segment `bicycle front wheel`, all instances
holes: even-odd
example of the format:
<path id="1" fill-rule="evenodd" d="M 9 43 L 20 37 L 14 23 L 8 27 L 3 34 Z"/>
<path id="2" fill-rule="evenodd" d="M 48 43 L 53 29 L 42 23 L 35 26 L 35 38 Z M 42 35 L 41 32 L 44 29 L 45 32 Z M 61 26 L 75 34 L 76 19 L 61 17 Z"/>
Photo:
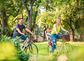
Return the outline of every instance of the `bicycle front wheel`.
<path id="1" fill-rule="evenodd" d="M 63 53 L 68 54 L 73 51 L 73 47 L 68 43 L 66 43 L 64 44 Z"/>
<path id="2" fill-rule="evenodd" d="M 34 58 L 37 58 L 38 54 L 38 49 L 36 45 L 32 43 L 31 44 L 30 42 L 26 48 L 26 53 L 27 53 Z"/>

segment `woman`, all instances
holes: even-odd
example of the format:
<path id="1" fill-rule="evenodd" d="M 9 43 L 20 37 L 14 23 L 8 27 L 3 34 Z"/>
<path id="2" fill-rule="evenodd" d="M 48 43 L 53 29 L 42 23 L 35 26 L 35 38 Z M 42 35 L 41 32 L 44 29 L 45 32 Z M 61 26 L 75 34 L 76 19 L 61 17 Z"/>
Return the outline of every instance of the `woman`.
<path id="1" fill-rule="evenodd" d="M 56 40 L 57 38 L 61 38 L 62 35 L 57 34 L 59 33 L 61 29 L 64 31 L 70 33 L 68 31 L 64 29 L 61 25 L 61 19 L 59 17 L 56 22 L 57 23 L 53 25 L 53 30 L 52 28 L 51 36 L 50 36 L 53 44 L 52 47 L 51 52 L 53 55 L 54 50 L 56 47 Z"/>

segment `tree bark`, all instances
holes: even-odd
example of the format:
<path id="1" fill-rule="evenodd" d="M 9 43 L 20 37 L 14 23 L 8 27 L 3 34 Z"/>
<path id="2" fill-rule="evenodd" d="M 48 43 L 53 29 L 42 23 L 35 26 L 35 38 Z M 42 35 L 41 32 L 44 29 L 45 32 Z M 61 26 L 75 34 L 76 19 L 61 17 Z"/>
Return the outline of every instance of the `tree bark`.
<path id="1" fill-rule="evenodd" d="M 1 11 L 2 17 L 2 24 L 1 35 L 5 34 L 4 33 L 4 18 L 3 14 L 4 16 L 3 11 Z"/>
<path id="2" fill-rule="evenodd" d="M 31 30 L 31 26 L 32 16 L 33 5 L 33 1 L 35 0 L 31 0 L 31 9 L 29 11 L 28 9 L 24 2 L 24 0 L 21 0 L 26 10 L 26 11 L 28 18 L 28 29 Z M 29 38 L 30 36 L 29 41 L 31 38 L 30 34 L 29 36 Z"/>
<path id="3" fill-rule="evenodd" d="M 32 32 L 35 27 L 36 22 L 36 18 L 38 11 L 37 10 L 39 6 L 39 3 L 36 8 L 37 8 L 34 16 L 34 20 L 33 25 L 31 29 Z M 38 2 L 41 3 L 41 0 Z"/>
<path id="4" fill-rule="evenodd" d="M 72 40 L 69 41 L 73 42 L 74 40 L 74 31 L 75 31 L 73 27 L 72 26 L 72 22 L 71 24 L 72 21 L 70 17 L 70 28 L 72 32 Z"/>
<path id="5" fill-rule="evenodd" d="M 83 39 L 81 34 L 80 37 L 80 41 L 84 40 Z"/>
<path id="6" fill-rule="evenodd" d="M 21 0 L 26 10 L 26 12 L 29 19 L 29 14 L 28 9 L 25 4 L 24 1 L 25 0 Z"/>
<path id="7" fill-rule="evenodd" d="M 35 13 L 33 25 L 31 29 L 32 32 L 35 27 L 36 22 L 36 18 L 38 11 L 35 12 Z"/>
<path id="8" fill-rule="evenodd" d="M 84 40 L 84 25 L 83 27 L 83 42 Z"/>
<path id="9" fill-rule="evenodd" d="M 15 0 L 16 4 L 17 3 L 21 16 L 23 19 L 23 14 L 19 5 L 17 1 Z"/>
<path id="10" fill-rule="evenodd" d="M 74 39 L 74 30 L 72 30 L 72 40 L 71 40 L 73 43 Z"/>
<path id="11" fill-rule="evenodd" d="M 31 0 L 31 6 L 30 13 L 30 17 L 27 19 L 29 19 L 28 22 L 28 29 L 31 30 L 31 26 L 32 16 L 33 4 L 33 0 Z"/>

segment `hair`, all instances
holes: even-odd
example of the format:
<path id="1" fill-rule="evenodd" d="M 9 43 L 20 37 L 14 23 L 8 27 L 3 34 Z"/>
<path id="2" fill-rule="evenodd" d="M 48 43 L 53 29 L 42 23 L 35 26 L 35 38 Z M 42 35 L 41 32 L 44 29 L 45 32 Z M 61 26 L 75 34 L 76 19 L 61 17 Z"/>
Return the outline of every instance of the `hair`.
<path id="1" fill-rule="evenodd" d="M 49 29 L 51 28 L 46 28 Z"/>
<path id="2" fill-rule="evenodd" d="M 21 20 L 23 18 L 18 19 Z"/>
<path id="3" fill-rule="evenodd" d="M 60 21 L 62 20 L 59 18 L 57 18 L 61 20 Z"/>

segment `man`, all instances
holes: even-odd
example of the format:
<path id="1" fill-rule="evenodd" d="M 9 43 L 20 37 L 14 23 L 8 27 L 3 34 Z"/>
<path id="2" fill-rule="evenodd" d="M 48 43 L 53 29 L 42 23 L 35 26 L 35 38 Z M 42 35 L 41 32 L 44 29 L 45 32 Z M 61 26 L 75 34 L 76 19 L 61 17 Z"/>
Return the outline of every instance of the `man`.
<path id="1" fill-rule="evenodd" d="M 26 34 L 22 33 L 23 29 L 28 32 L 32 34 L 33 36 L 33 33 L 23 25 L 23 19 L 21 19 L 23 18 L 19 19 L 19 23 L 17 24 L 16 24 L 13 35 L 13 38 L 16 38 L 16 36 L 21 36 L 21 39 L 24 40 L 28 37 L 24 35 Z"/>

